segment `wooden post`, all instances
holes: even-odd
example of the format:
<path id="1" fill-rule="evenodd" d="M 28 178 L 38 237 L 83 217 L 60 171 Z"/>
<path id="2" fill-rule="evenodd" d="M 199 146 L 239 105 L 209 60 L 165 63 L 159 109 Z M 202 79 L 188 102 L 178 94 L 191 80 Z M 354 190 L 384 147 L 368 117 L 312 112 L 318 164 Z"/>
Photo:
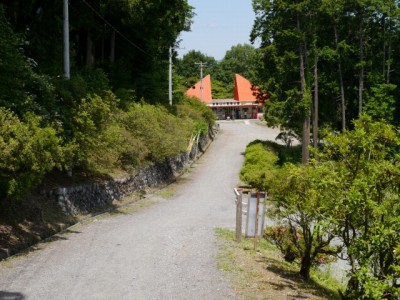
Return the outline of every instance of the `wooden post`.
<path id="1" fill-rule="evenodd" d="M 242 239 L 242 192 L 243 194 L 242 189 L 235 189 L 236 199 L 236 242 L 240 243 Z"/>
<path id="2" fill-rule="evenodd" d="M 254 251 L 258 250 L 257 249 L 258 237 L 258 230 L 259 216 L 259 212 L 260 196 L 260 192 L 257 192 L 257 200 L 256 209 L 255 224 L 255 228 L 254 245 Z"/>

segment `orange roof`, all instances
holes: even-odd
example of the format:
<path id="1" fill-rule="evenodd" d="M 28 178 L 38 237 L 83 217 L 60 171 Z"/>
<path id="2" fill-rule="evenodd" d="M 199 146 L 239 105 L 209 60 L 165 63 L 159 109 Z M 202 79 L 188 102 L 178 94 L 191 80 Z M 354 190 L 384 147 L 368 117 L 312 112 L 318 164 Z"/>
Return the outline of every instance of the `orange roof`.
<path id="1" fill-rule="evenodd" d="M 254 89 L 253 85 L 245 78 L 238 74 L 236 74 L 235 77 L 234 100 L 245 101 L 256 101 L 257 99 Z"/>
<path id="2" fill-rule="evenodd" d="M 185 94 L 190 97 L 194 97 L 200 99 L 198 100 L 203 100 L 203 102 L 212 102 L 211 83 L 211 79 L 210 75 L 208 75 L 202 79 L 203 91 L 203 99 L 201 99 L 200 87 L 201 81 L 197 82 L 194 86 L 188 89 Z"/>

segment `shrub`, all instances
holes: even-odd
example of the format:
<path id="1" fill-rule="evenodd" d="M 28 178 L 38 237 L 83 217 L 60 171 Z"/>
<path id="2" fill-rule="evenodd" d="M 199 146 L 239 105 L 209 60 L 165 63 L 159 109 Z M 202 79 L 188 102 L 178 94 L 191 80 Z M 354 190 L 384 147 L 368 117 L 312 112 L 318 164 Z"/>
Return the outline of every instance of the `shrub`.
<path id="1" fill-rule="evenodd" d="M 193 120 L 196 128 L 196 132 L 207 133 L 210 126 L 214 124 L 216 117 L 212 110 L 203 103 L 202 103 L 196 99 L 192 98 L 185 98 L 181 103 L 177 105 L 177 116 L 181 118 L 189 118 Z"/>
<path id="2" fill-rule="evenodd" d="M 96 95 L 86 97 L 82 99 L 77 109 L 73 111 L 72 127 L 73 137 L 66 147 L 68 160 L 66 161 L 67 167 L 71 167 L 75 166 L 96 172 L 103 172 L 118 167 L 123 153 L 130 145 L 127 141 L 127 135 L 124 135 L 124 129 L 118 123 L 118 110 L 116 109 L 117 99 L 110 91 L 103 97 Z"/>
<path id="3" fill-rule="evenodd" d="M 54 129 L 50 127 L 40 128 L 41 118 L 32 114 L 26 115 L 23 122 L 13 113 L 3 108 L 0 108 L 0 197 L 18 198 L 24 195 L 27 190 L 40 182 L 46 172 L 50 171 L 56 166 L 61 168 L 62 156 L 62 149 L 60 145 L 60 141 Z"/>
<path id="4" fill-rule="evenodd" d="M 185 151 L 194 128 L 193 122 L 191 120 L 179 118 L 171 114 L 164 108 L 160 106 L 155 106 L 142 103 L 140 104 L 132 104 L 129 109 L 124 119 L 124 124 L 129 132 L 145 144 L 148 150 L 147 160 L 160 162 L 165 159 L 179 154 Z"/>
<path id="5" fill-rule="evenodd" d="M 251 186 L 260 190 L 266 190 L 268 187 L 268 178 L 271 178 L 275 169 L 276 171 L 278 158 L 274 152 L 270 150 L 265 147 L 264 142 L 258 140 L 249 144 L 246 149 L 245 154 L 245 158 L 244 165 L 240 172 L 240 179 L 245 182 Z"/>
<path id="6" fill-rule="evenodd" d="M 25 41 L 14 33 L 6 19 L 4 13 L 3 5 L 0 3 L 0 98 L 0 106 L 10 109 L 16 113 L 20 117 L 29 112 L 34 112 L 43 115 L 47 115 L 54 110 L 55 100 L 54 87 L 47 76 L 36 74 L 33 70 L 36 64 L 34 60 L 26 57 L 21 50 L 21 44 Z"/>

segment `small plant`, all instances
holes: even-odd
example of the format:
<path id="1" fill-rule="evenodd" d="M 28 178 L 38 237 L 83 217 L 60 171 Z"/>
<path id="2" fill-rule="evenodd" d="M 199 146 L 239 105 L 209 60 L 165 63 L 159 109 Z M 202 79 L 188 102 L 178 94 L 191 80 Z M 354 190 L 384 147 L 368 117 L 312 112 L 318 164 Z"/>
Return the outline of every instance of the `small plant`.
<path id="1" fill-rule="evenodd" d="M 283 255 L 284 259 L 289 262 L 294 262 L 295 260 L 300 258 L 300 253 L 293 242 L 292 236 L 295 234 L 298 241 L 302 237 L 299 231 L 292 233 L 293 228 L 282 226 L 277 226 L 275 227 L 269 227 L 265 230 L 264 234 L 264 238 L 265 238 L 272 243 L 277 246 Z"/>

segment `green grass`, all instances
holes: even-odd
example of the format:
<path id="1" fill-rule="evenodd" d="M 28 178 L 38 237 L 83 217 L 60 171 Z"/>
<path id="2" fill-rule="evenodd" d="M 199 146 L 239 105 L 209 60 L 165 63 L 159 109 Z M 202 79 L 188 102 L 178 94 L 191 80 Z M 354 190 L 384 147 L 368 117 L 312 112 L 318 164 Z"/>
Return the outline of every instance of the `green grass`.
<path id="1" fill-rule="evenodd" d="M 254 251 L 254 240 L 243 238 L 242 243 L 235 243 L 235 231 L 222 228 L 216 228 L 215 232 L 217 237 L 220 251 L 217 256 L 218 268 L 226 272 L 232 284 L 232 287 L 245 299 L 287 299 L 281 298 L 284 293 L 294 293 L 291 297 L 303 297 L 300 295 L 309 295 L 310 299 L 340 299 L 337 289 L 343 289 L 342 285 L 329 276 L 328 272 L 323 272 L 318 269 L 312 270 L 312 276 L 311 280 L 307 282 L 298 274 L 299 270 L 299 265 L 289 263 L 283 260 L 279 251 L 275 246 L 264 239 L 260 239 L 258 244 L 257 251 Z"/>
<path id="2" fill-rule="evenodd" d="M 167 199 L 172 198 L 175 194 L 175 190 L 174 190 L 170 188 L 165 188 L 156 192 L 156 195 L 165 199 Z"/>

